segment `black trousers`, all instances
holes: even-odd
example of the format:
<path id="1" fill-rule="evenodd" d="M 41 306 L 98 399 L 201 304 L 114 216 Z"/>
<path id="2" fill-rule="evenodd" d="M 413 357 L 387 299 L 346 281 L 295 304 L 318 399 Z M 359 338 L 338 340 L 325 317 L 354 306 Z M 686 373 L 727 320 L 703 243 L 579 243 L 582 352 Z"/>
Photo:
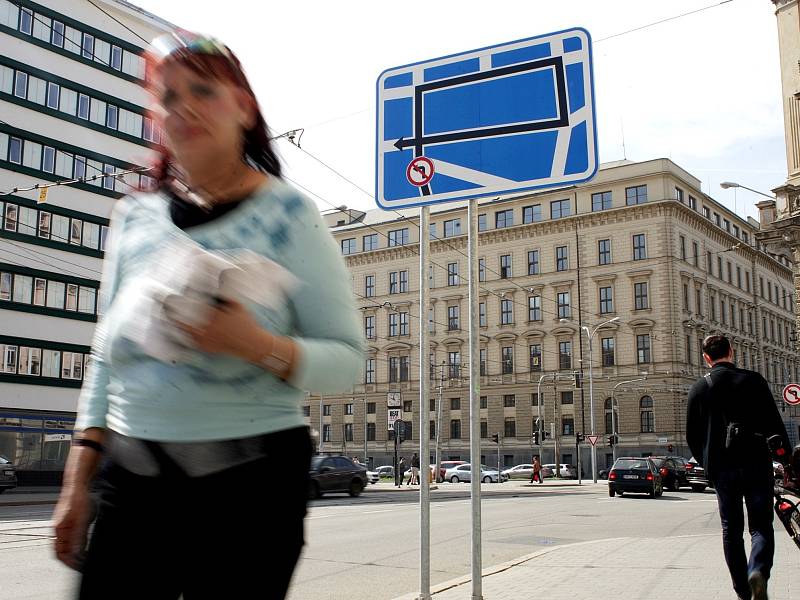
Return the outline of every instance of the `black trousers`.
<path id="1" fill-rule="evenodd" d="M 774 480 L 770 463 L 721 469 L 714 477 L 715 490 L 718 500 L 723 536 L 723 548 L 734 589 L 741 598 L 749 598 L 751 593 L 748 582 L 748 575 L 755 571 L 760 571 L 765 578 L 769 578 L 772 566 L 775 546 L 773 524 L 773 496 Z M 752 543 L 749 561 L 746 554 L 743 536 L 744 530 L 744 522 L 743 499 L 747 510 L 747 520 Z"/>
<path id="2" fill-rule="evenodd" d="M 304 542 L 303 522 L 306 511 L 311 444 L 306 428 L 269 434 L 269 442 L 276 449 L 262 458 L 206 476 L 193 478 L 181 475 L 172 465 L 164 465 L 164 471 L 157 477 L 145 477 L 133 474 L 112 461 L 107 461 L 100 474 L 98 516 L 88 548 L 79 591 L 80 600 L 108 599 L 129 600 L 177 600 L 182 594 L 184 600 L 235 598 L 278 600 L 285 597 Z"/>

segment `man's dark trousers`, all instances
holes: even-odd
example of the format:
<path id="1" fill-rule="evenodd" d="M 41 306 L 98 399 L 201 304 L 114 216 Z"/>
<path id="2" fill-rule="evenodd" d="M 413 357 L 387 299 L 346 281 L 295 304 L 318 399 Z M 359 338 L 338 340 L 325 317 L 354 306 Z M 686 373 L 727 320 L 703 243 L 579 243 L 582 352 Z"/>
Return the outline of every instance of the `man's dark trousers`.
<path id="1" fill-rule="evenodd" d="M 773 491 L 774 483 L 771 465 L 762 463 L 756 465 L 745 463 L 738 467 L 723 467 L 713 478 L 719 506 L 723 535 L 723 549 L 736 593 L 742 598 L 750 598 L 751 594 L 747 575 L 757 570 L 768 580 L 773 562 L 774 549 L 773 510 Z M 752 539 L 752 545 L 749 564 L 746 555 L 743 537 L 744 527 L 743 498 L 746 503 L 749 529 Z"/>

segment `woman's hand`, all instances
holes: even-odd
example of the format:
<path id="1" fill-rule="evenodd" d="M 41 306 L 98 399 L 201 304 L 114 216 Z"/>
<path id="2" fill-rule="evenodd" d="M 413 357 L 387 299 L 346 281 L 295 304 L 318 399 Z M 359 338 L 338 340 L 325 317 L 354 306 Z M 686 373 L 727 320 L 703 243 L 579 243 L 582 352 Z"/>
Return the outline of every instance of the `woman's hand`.
<path id="1" fill-rule="evenodd" d="M 191 337 L 196 348 L 204 352 L 215 354 L 227 354 L 248 360 L 252 357 L 254 348 L 260 348 L 269 347 L 267 337 L 272 338 L 271 334 L 262 329 L 250 312 L 243 304 L 230 300 L 226 300 L 211 309 L 209 317 L 206 323 L 197 327 L 176 321 L 178 326 Z"/>
<path id="2" fill-rule="evenodd" d="M 65 485 L 61 493 L 53 515 L 56 536 L 55 541 L 55 552 L 57 559 L 72 569 L 80 570 L 81 566 L 82 556 L 86 543 L 88 529 L 92 514 L 90 493 L 86 486 L 74 484 L 75 485 Z"/>

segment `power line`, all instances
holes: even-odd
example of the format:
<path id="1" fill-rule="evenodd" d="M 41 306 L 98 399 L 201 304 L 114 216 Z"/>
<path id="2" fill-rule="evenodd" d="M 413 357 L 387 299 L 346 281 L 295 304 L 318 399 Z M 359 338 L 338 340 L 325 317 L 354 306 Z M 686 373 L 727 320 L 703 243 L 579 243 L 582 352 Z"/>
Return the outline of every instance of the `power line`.
<path id="1" fill-rule="evenodd" d="M 96 4 L 91 0 L 85 0 L 90 4 L 98 10 L 119 24 L 127 30 L 148 45 L 152 42 L 143 37 L 124 23 L 118 19 Z"/>

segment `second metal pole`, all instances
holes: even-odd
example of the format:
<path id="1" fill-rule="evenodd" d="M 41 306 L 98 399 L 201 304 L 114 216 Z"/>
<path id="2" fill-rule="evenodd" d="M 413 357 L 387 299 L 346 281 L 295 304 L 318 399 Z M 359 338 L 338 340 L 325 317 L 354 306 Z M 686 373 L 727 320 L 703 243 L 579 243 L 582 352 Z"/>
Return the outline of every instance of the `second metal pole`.
<path id="1" fill-rule="evenodd" d="M 429 467 L 430 463 L 429 448 L 429 391 L 430 387 L 429 326 L 428 322 L 430 291 L 427 280 L 430 246 L 429 224 L 430 210 L 428 206 L 422 206 L 420 214 L 420 232 L 419 253 L 420 257 L 419 274 L 420 296 L 420 361 L 420 397 L 419 405 L 420 425 L 419 430 L 420 444 L 419 457 L 420 467 L 419 471 L 420 483 L 420 587 L 419 600 L 430 600 L 430 488 Z"/>

